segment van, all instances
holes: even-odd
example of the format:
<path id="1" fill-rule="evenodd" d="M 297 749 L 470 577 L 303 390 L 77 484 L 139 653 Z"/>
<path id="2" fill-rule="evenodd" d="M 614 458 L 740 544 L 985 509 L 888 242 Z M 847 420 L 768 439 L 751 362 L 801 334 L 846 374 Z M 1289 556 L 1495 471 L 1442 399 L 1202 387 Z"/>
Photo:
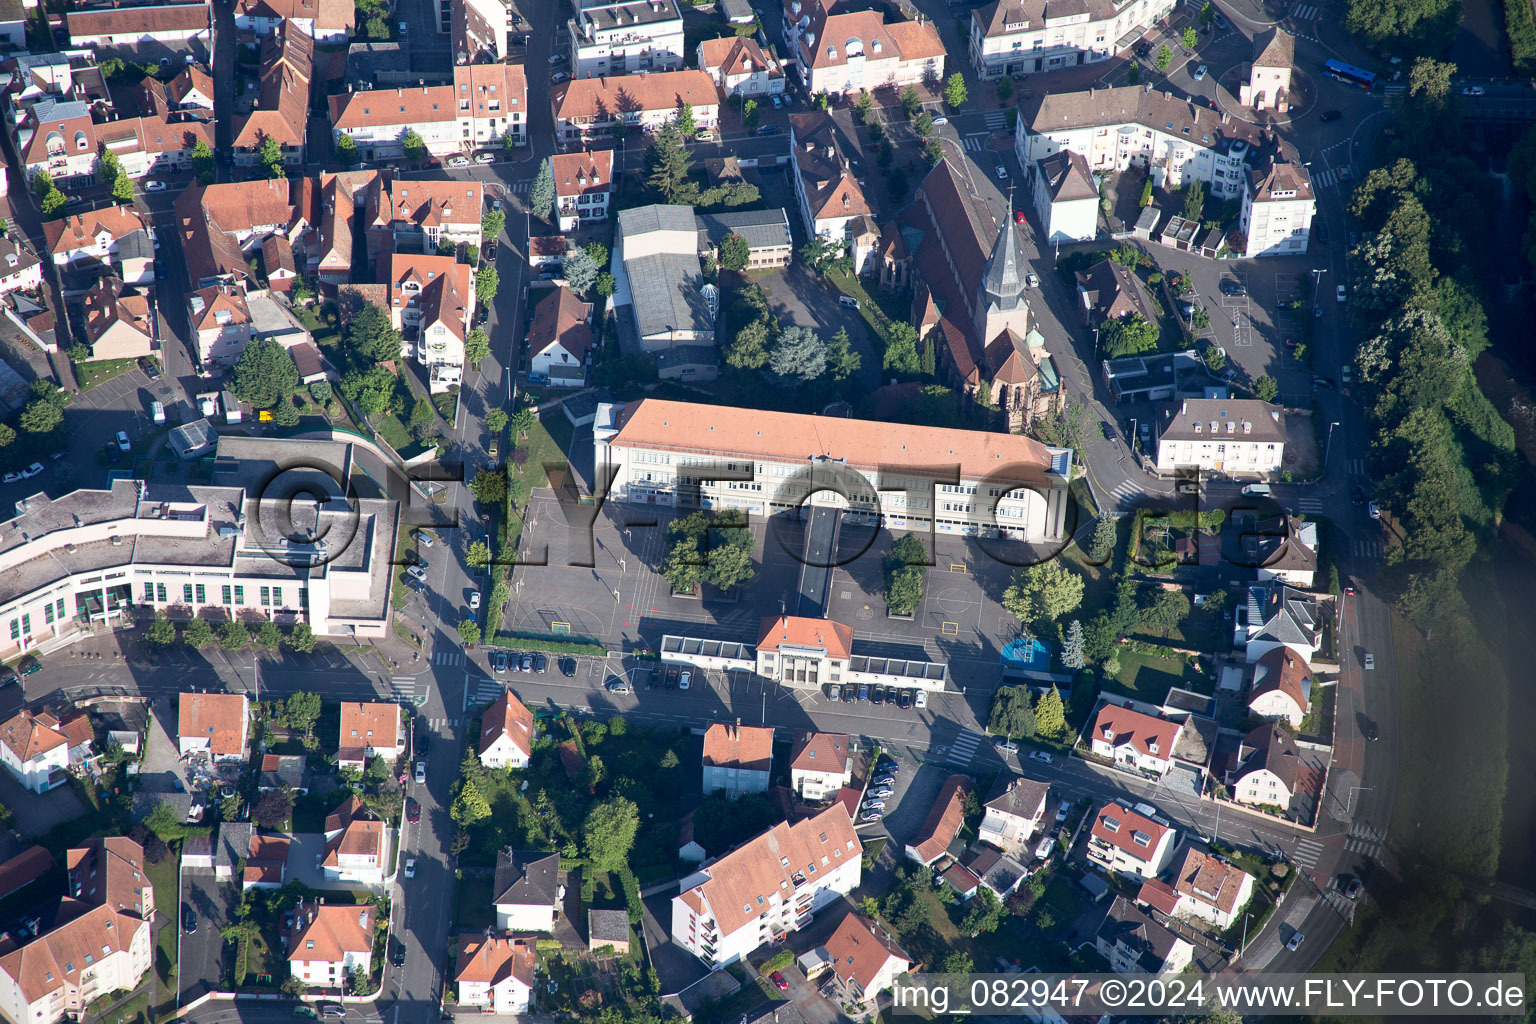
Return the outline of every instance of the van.
<path id="1" fill-rule="evenodd" d="M 1261 483 L 1247 485 L 1242 488 L 1242 494 L 1248 496 L 1262 496 L 1267 497 L 1271 495 L 1272 489 L 1270 485 Z"/>
<path id="2" fill-rule="evenodd" d="M 151 402 L 151 411 L 153 422 L 157 424 L 164 424 L 166 420 L 164 405 L 158 401 Z"/>
<path id="3" fill-rule="evenodd" d="M 856 309 L 862 308 L 859 300 L 850 296 L 843 295 L 839 297 L 840 304 Z"/>

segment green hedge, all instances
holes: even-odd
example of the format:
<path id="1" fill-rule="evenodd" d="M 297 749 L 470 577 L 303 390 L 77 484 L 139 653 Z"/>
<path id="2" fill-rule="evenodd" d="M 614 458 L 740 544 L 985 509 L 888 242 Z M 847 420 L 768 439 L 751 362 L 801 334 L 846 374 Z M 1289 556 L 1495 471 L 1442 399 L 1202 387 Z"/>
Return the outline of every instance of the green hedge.
<path id="1" fill-rule="evenodd" d="M 639 882 L 633 871 L 626 865 L 620 872 L 620 881 L 624 891 L 630 924 L 639 927 L 643 919 L 643 912 Z"/>
<path id="2" fill-rule="evenodd" d="M 561 941 L 557 939 L 537 939 L 535 946 L 537 952 L 560 952 L 563 948 Z"/>
<path id="3" fill-rule="evenodd" d="M 499 634 L 484 640 L 486 644 L 499 647 L 574 654 L 597 657 L 606 657 L 608 653 L 606 646 L 594 639 L 588 638 L 566 639 L 545 635 L 511 634 Z"/>
<path id="4" fill-rule="evenodd" d="M 582 870 L 581 899 L 584 907 L 590 907 L 595 898 L 595 872 L 588 868 Z"/>
<path id="5" fill-rule="evenodd" d="M 1506 30 L 1509 40 L 1512 60 L 1516 74 L 1520 76 L 1536 75 L 1536 23 L 1528 0 L 1505 0 L 1504 6 L 1506 23 Z"/>
<path id="6" fill-rule="evenodd" d="M 794 952 L 785 948 L 763 963 L 759 970 L 761 976 L 766 976 L 777 970 L 781 970 L 791 964 L 794 959 Z"/>

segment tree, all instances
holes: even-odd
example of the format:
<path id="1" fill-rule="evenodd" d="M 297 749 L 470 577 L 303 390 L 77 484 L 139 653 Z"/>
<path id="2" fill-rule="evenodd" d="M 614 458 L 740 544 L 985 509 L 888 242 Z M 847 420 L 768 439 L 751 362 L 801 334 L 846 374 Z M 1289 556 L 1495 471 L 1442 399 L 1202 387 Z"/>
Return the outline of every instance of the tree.
<path id="1" fill-rule="evenodd" d="M 920 138 L 927 139 L 934 131 L 934 117 L 926 111 L 922 111 L 911 121 L 911 128 L 914 134 Z"/>
<path id="2" fill-rule="evenodd" d="M 176 639 L 176 629 L 174 623 L 166 616 L 162 610 L 157 610 L 153 621 L 146 631 L 146 639 L 157 647 L 165 647 L 174 643 Z"/>
<path id="3" fill-rule="evenodd" d="M 134 201 L 134 189 L 132 181 L 124 170 L 119 170 L 113 183 L 111 194 L 113 199 L 120 204 L 128 204 Z"/>
<path id="4" fill-rule="evenodd" d="M 491 816 L 492 811 L 485 797 L 477 785 L 466 780 L 462 785 L 450 808 L 450 818 L 460 829 L 465 828 Z"/>
<path id="5" fill-rule="evenodd" d="M 918 349 L 918 334 L 916 328 L 904 321 L 891 321 L 888 326 L 883 357 L 883 368 L 905 374 L 917 374 L 920 370 L 920 357 Z"/>
<path id="6" fill-rule="evenodd" d="M 1265 375 L 1255 380 L 1254 391 L 1256 397 L 1263 402 L 1274 402 L 1278 394 L 1278 382 L 1272 377 Z"/>
<path id="7" fill-rule="evenodd" d="M 496 298 L 500 284 L 498 271 L 495 265 L 487 263 L 481 266 L 476 272 L 474 280 L 474 286 L 477 301 L 482 304 L 489 304 Z"/>
<path id="8" fill-rule="evenodd" d="M 906 117 L 910 120 L 916 116 L 922 109 L 922 103 L 920 95 L 914 85 L 909 84 L 901 91 L 899 99 Z"/>
<path id="9" fill-rule="evenodd" d="M 1096 564 L 1105 564 L 1112 555 L 1117 544 L 1117 526 L 1115 518 L 1105 509 L 1096 518 L 1094 530 L 1089 546 L 1089 558 Z"/>
<path id="10" fill-rule="evenodd" d="M 870 123 L 875 110 L 873 96 L 866 90 L 861 90 L 860 94 L 853 106 L 853 115 L 857 123 L 862 124 Z"/>
<path id="11" fill-rule="evenodd" d="M 1025 623 L 1053 621 L 1074 610 L 1081 604 L 1084 590 L 1083 577 L 1065 565 L 1063 560 L 1054 559 L 1020 569 L 1004 593 L 1003 604 L 1005 609 Z"/>
<path id="12" fill-rule="evenodd" d="M 214 176 L 214 154 L 208 142 L 200 138 L 194 142 L 191 151 L 191 158 L 194 171 L 204 184 L 212 184 Z M 355 144 L 353 150 L 355 154 Z"/>
<path id="13" fill-rule="evenodd" d="M 1074 618 L 1069 624 L 1064 643 L 1061 658 L 1063 666 L 1074 671 L 1082 669 L 1085 665 L 1084 646 L 1084 636 L 1082 624 L 1079 619 Z"/>
<path id="14" fill-rule="evenodd" d="M 63 416 L 61 407 L 56 401 L 37 398 L 33 398 L 24 408 L 18 421 L 23 430 L 32 434 L 46 434 L 52 432 L 62 421 Z"/>
<path id="15" fill-rule="evenodd" d="M 594 806 L 583 823 L 582 834 L 583 848 L 593 868 L 600 871 L 615 872 L 625 868 L 639 825 L 639 810 L 631 800 L 620 797 L 605 801 Z"/>
<path id="16" fill-rule="evenodd" d="M 419 162 L 427 156 L 425 145 L 420 135 L 413 129 L 408 128 L 405 132 L 402 139 L 403 152 L 406 159 L 412 162 Z"/>
<path id="17" fill-rule="evenodd" d="M 1185 188 L 1184 205 L 1184 219 L 1199 222 L 1204 207 L 1206 196 L 1206 189 L 1204 183 L 1197 181 L 1193 181 Z"/>
<path id="18" fill-rule="evenodd" d="M 537 424 L 537 417 L 535 411 L 530 407 L 525 405 L 514 410 L 509 419 L 509 424 L 514 440 L 526 438 Z"/>
<path id="19" fill-rule="evenodd" d="M 1036 702 L 1034 711 L 1037 733 L 1049 739 L 1061 740 L 1067 736 L 1067 728 L 1064 705 L 1058 689 L 1053 684 L 1049 691 L 1041 695 Z"/>
<path id="20" fill-rule="evenodd" d="M 252 810 L 252 821 L 265 828 L 276 830 L 284 828 L 292 815 L 293 809 L 292 797 L 283 789 L 272 789 L 263 793 Z"/>
<path id="21" fill-rule="evenodd" d="M 1102 358 L 1115 359 L 1156 351 L 1160 334 L 1159 327 L 1135 312 L 1119 317 L 1112 317 L 1104 320 L 1099 329 L 1099 351 Z"/>
<path id="22" fill-rule="evenodd" d="M 991 890 L 984 886 L 978 888 L 975 894 L 967 904 L 967 909 L 959 924 L 960 932 L 973 937 L 995 931 L 1001 923 L 1006 913 L 1004 907 Z"/>
<path id="23" fill-rule="evenodd" d="M 1193 50 L 1196 46 L 1198 42 L 1198 36 L 1196 30 L 1192 27 L 1186 27 L 1183 31 L 1181 37 L 1181 42 L 1186 50 Z"/>
<path id="24" fill-rule="evenodd" d="M 760 115 L 758 104 L 756 100 L 752 99 L 746 99 L 743 104 L 742 109 L 742 119 L 744 127 L 751 129 L 755 128 L 758 122 Z"/>
<path id="25" fill-rule="evenodd" d="M 465 645 L 471 645 L 478 644 L 482 638 L 482 631 L 474 618 L 465 618 L 458 623 L 457 632 L 460 639 Z"/>
<path id="26" fill-rule="evenodd" d="M 1165 635 L 1187 617 L 1191 609 L 1189 598 L 1180 590 L 1169 590 L 1158 588 L 1143 609 L 1141 615 L 1141 621 L 1144 626 L 1160 629 Z"/>
<path id="27" fill-rule="evenodd" d="M 675 123 L 680 134 L 684 139 L 691 138 L 697 129 L 693 109 L 691 103 L 681 103 L 675 116 Z"/>
<path id="28" fill-rule="evenodd" d="M 234 369 L 234 393 L 240 399 L 258 409 L 267 409 L 292 397 L 300 384 L 300 375 L 292 356 L 276 339 L 267 338 L 248 342 Z"/>
<path id="29" fill-rule="evenodd" d="M 0 423 L 0 448 L 7 447 L 15 441 L 17 436 L 15 430 L 7 424 Z"/>
<path id="30" fill-rule="evenodd" d="M 504 409 L 497 407 L 488 411 L 485 417 L 486 428 L 492 433 L 499 435 L 505 430 L 508 424 L 508 416 Z"/>
<path id="31" fill-rule="evenodd" d="M 923 600 L 926 574 L 924 569 L 931 562 L 922 542 L 915 534 L 907 533 L 897 539 L 888 554 L 882 561 L 885 583 L 885 600 L 891 611 L 897 614 L 911 615 L 916 613 Z"/>
<path id="32" fill-rule="evenodd" d="M 260 623 L 256 638 L 258 645 L 262 648 L 268 650 L 275 650 L 280 647 L 282 640 L 282 633 L 275 623 L 268 620 Z"/>
<path id="33" fill-rule="evenodd" d="M 46 171 L 40 171 L 34 176 L 33 183 L 34 192 L 38 200 L 41 213 L 45 219 L 49 219 L 60 213 L 68 201 L 67 196 L 58 189 Z"/>
<path id="34" fill-rule="evenodd" d="M 505 229 L 506 214 L 501 210 L 491 209 L 482 214 L 482 236 L 487 243 L 499 239 Z"/>
<path id="35" fill-rule="evenodd" d="M 476 327 L 471 329 L 465 340 L 465 347 L 466 359 L 473 365 L 477 365 L 490 355 L 490 344 L 488 336 L 483 328 Z"/>
<path id="36" fill-rule="evenodd" d="M 944 159 L 944 152 L 943 147 L 938 138 L 933 138 L 926 141 L 923 148 L 924 162 L 930 167 L 934 167 Z"/>
<path id="37" fill-rule="evenodd" d="M 363 364 L 374 364 L 400 359 L 404 339 L 392 325 L 388 312 L 372 302 L 363 304 L 351 318 L 346 329 L 346 344 L 354 359 Z"/>
<path id="38" fill-rule="evenodd" d="M 810 239 L 800 250 L 800 258 L 818 274 L 823 276 L 835 270 L 847 273 L 851 268 L 851 260 L 847 253 L 846 247 L 842 242 L 818 235 Z"/>
<path id="39" fill-rule="evenodd" d="M 1014 91 L 1014 84 L 1011 78 L 1004 77 L 998 80 L 995 89 L 995 94 L 999 102 L 1006 104 L 1012 96 Z"/>
<path id="40" fill-rule="evenodd" d="M 782 331 L 769 352 L 768 368 L 773 375 L 783 381 L 792 385 L 813 380 L 823 375 L 826 369 L 826 343 L 812 330 L 797 325 Z"/>
<path id="41" fill-rule="evenodd" d="M 489 505 L 500 505 L 505 501 L 507 490 L 507 477 L 505 472 L 498 468 L 480 468 L 469 487 L 478 502 Z"/>
<path id="42" fill-rule="evenodd" d="M 1154 63 L 1158 71 L 1166 71 L 1173 59 L 1173 52 L 1168 45 L 1164 44 L 1157 50 Z"/>
<path id="43" fill-rule="evenodd" d="M 616 288 L 616 282 L 612 273 L 605 270 L 599 273 L 595 285 L 596 293 L 602 298 L 606 300 L 611 298 Z"/>
<path id="44" fill-rule="evenodd" d="M 721 241 L 719 249 L 719 267 L 723 270 L 738 272 L 745 270 L 750 260 L 750 246 L 744 237 L 733 232 L 727 234 Z"/>
<path id="45" fill-rule="evenodd" d="M 1141 191 L 1139 201 L 1139 207 L 1144 208 L 1149 207 L 1153 201 L 1153 185 L 1149 176 L 1144 181 Z"/>
<path id="46" fill-rule="evenodd" d="M 265 168 L 269 179 L 274 179 L 284 177 L 284 157 L 281 144 L 275 137 L 264 135 L 258 149 L 258 162 Z"/>
<path id="47" fill-rule="evenodd" d="M 610 255 L 608 247 L 599 241 L 592 241 L 582 247 L 582 251 L 599 267 L 606 266 L 609 262 Z"/>
<path id="48" fill-rule="evenodd" d="M 931 377 L 936 375 L 937 367 L 937 360 L 934 341 L 931 336 L 920 348 L 920 373 L 924 376 Z"/>
<path id="49" fill-rule="evenodd" d="M 949 76 L 944 87 L 944 96 L 946 104 L 952 108 L 958 108 L 968 100 L 968 93 L 963 74 L 958 71 Z"/>
<path id="50" fill-rule="evenodd" d="M 699 188 L 691 177 L 691 158 L 676 124 L 669 120 L 657 132 L 647 155 L 647 185 L 667 203 L 679 205 L 693 205 L 699 197 Z"/>
<path id="51" fill-rule="evenodd" d="M 549 162 L 545 160 L 540 162 L 537 174 L 530 188 L 529 195 L 530 209 L 533 215 L 547 222 L 553 213 L 556 195 L 553 175 Z"/>
<path id="52" fill-rule="evenodd" d="M 989 732 L 1010 737 L 1030 738 L 1036 733 L 1036 722 L 1029 690 L 1026 686 L 1002 686 L 995 692 L 987 726 Z"/>
<path id="53" fill-rule="evenodd" d="M 1209 28 L 1213 22 L 1215 13 L 1216 13 L 1214 3 L 1209 0 L 1205 0 L 1198 13 L 1198 21 L 1199 27 L 1203 30 Z"/>
<path id="54" fill-rule="evenodd" d="M 491 554 L 487 545 L 484 541 L 475 540 L 468 545 L 464 556 L 466 564 L 473 568 L 479 569 L 484 567 L 490 563 Z"/>
<path id="55" fill-rule="evenodd" d="M 338 159 L 347 166 L 353 166 L 361 162 L 361 154 L 351 136 L 347 134 L 342 134 L 336 139 L 335 152 Z"/>
<path id="56" fill-rule="evenodd" d="M 846 328 L 840 327 L 827 344 L 826 355 L 827 366 L 834 380 L 839 381 L 847 380 L 860 371 L 862 361 L 861 356 L 851 345 Z"/>
<path id="57" fill-rule="evenodd" d="M 709 583 L 721 589 L 728 589 L 749 581 L 755 573 L 752 562 L 753 537 L 744 515 L 738 511 L 729 510 L 713 515 L 700 511 L 674 521 L 668 528 L 668 538 L 674 542 L 661 573 L 677 590 L 686 591 L 701 583 Z"/>
<path id="58" fill-rule="evenodd" d="M 1191 328 L 1198 332 L 1202 332 L 1209 329 L 1211 325 L 1211 319 L 1209 311 L 1207 307 L 1202 305 L 1195 308 L 1191 315 Z"/>
<path id="59" fill-rule="evenodd" d="M 306 622 L 301 622 L 294 625 L 287 637 L 286 642 L 290 649 L 298 653 L 312 653 L 316 645 L 316 639 L 311 625 Z"/>
<path id="60" fill-rule="evenodd" d="M 707 851 L 724 851 L 732 849 L 773 826 L 778 819 L 768 798 L 761 794 L 745 794 L 733 799 L 723 792 L 717 792 L 705 798 L 693 813 L 694 839 Z"/>
<path id="61" fill-rule="evenodd" d="M 939 974 L 951 974 L 968 975 L 974 972 L 974 963 L 972 958 L 969 954 L 962 951 L 954 951 L 945 955 L 939 966 Z"/>
<path id="62" fill-rule="evenodd" d="M 748 323 L 738 330 L 735 337 L 727 348 L 725 355 L 727 364 L 740 369 L 757 369 L 766 365 L 769 357 L 769 345 L 772 335 L 772 326 L 770 321 L 761 318 Z"/>
<path id="63" fill-rule="evenodd" d="M 184 642 L 193 647 L 200 650 L 209 647 L 214 641 L 214 632 L 208 621 L 200 617 L 195 617 L 188 622 L 183 634 Z"/>
<path id="64" fill-rule="evenodd" d="M 585 251 L 579 250 L 567 257 L 564 263 L 563 273 L 568 286 L 577 293 L 585 293 L 591 288 L 595 281 L 600 268 Z"/>
<path id="65" fill-rule="evenodd" d="M 245 625 L 237 620 L 231 619 L 221 624 L 219 631 L 219 644 L 227 650 L 241 650 L 250 643 L 250 634 Z"/>

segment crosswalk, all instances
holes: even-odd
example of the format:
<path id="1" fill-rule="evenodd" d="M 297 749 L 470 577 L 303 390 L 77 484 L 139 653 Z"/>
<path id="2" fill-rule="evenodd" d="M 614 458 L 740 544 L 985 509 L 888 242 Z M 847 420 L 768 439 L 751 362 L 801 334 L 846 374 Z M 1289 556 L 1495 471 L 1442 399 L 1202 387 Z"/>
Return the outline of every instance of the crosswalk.
<path id="1" fill-rule="evenodd" d="M 1366 476 L 1365 460 L 1361 458 L 1352 458 L 1347 460 L 1347 470 L 1351 475 Z"/>
<path id="2" fill-rule="evenodd" d="M 1320 15 L 1320 10 L 1318 6 L 1314 5 L 1300 5 L 1292 9 L 1290 16 L 1293 19 L 1300 22 L 1307 22 L 1317 20 Z"/>
<path id="3" fill-rule="evenodd" d="M 443 666 L 454 666 L 464 663 L 465 657 L 463 650 L 444 650 L 433 653 L 432 664 Z"/>
<path id="4" fill-rule="evenodd" d="M 1008 128 L 1008 119 L 1006 110 L 993 110 L 985 113 L 983 120 L 987 128 L 993 131 L 999 131 Z"/>
<path id="5" fill-rule="evenodd" d="M 397 676 L 390 679 L 392 697 L 395 701 L 403 704 L 410 703 L 415 704 L 424 703 L 427 695 L 430 684 L 429 680 L 406 676 Z"/>
<path id="6" fill-rule="evenodd" d="M 1123 481 L 1111 490 L 1108 496 L 1121 504 L 1133 501 L 1143 492 L 1136 482 L 1128 479 Z"/>
<path id="7" fill-rule="evenodd" d="M 946 760 L 955 765 L 964 766 L 969 764 L 982 741 L 982 737 L 971 730 L 962 730 L 957 736 L 951 745 Z"/>
<path id="8" fill-rule="evenodd" d="M 427 720 L 429 728 L 434 729 L 455 728 L 463 726 L 467 720 L 460 718 L 432 718 Z"/>
<path id="9" fill-rule="evenodd" d="M 1383 94 L 1389 96 L 1405 93 L 1407 89 L 1407 85 L 1402 83 L 1388 83 L 1383 88 Z"/>
<path id="10" fill-rule="evenodd" d="M 1340 169 L 1331 167 L 1316 173 L 1313 177 L 1314 187 L 1319 189 L 1329 187 L 1338 183 L 1342 178 Z"/>
<path id="11" fill-rule="evenodd" d="M 505 693 L 505 687 L 494 679 L 482 679 L 476 681 L 470 692 L 468 703 L 472 706 L 482 704 L 490 704 L 500 699 Z"/>
<path id="12" fill-rule="evenodd" d="M 512 183 L 503 187 L 508 191 L 515 193 L 528 193 L 531 187 L 531 182 L 526 181 Z"/>
<path id="13" fill-rule="evenodd" d="M 979 134 L 977 135 L 970 135 L 963 138 L 962 143 L 964 150 L 971 152 L 978 152 L 986 148 L 987 134 Z"/>
<path id="14" fill-rule="evenodd" d="M 1369 824 L 1364 822 L 1358 822 L 1352 825 L 1349 837 L 1346 841 L 1345 848 L 1351 852 L 1368 856 L 1375 856 L 1385 844 L 1385 837 Z"/>
<path id="15" fill-rule="evenodd" d="M 1316 867 L 1320 856 L 1324 848 L 1323 844 L 1310 838 L 1298 838 L 1293 852 L 1290 859 L 1299 867 L 1310 870 Z"/>
<path id="16" fill-rule="evenodd" d="M 1357 540 L 1354 544 L 1354 552 L 1357 557 L 1378 558 L 1382 556 L 1384 549 L 1383 544 L 1377 540 Z"/>
<path id="17" fill-rule="evenodd" d="M 1321 499 L 1307 497 L 1297 498 L 1297 508 L 1299 512 L 1310 514 L 1317 514 L 1323 512 L 1323 503 Z"/>

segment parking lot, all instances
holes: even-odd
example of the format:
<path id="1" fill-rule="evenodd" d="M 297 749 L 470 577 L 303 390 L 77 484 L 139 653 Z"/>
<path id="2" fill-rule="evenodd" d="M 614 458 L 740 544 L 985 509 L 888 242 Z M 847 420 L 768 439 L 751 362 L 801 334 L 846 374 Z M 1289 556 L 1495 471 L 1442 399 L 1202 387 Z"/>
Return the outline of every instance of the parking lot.
<path id="1" fill-rule="evenodd" d="M 236 897 L 236 884 L 232 881 L 218 881 L 212 869 L 197 868 L 181 870 L 182 901 L 180 906 L 173 905 L 170 894 L 161 898 L 160 908 L 172 916 L 176 927 L 181 927 L 185 910 L 190 907 L 197 916 L 197 930 L 190 934 L 181 930 L 178 981 L 181 989 L 180 1004 L 185 1003 L 219 987 L 223 974 L 223 957 L 225 944 L 220 932 L 230 919 L 229 909 Z"/>

